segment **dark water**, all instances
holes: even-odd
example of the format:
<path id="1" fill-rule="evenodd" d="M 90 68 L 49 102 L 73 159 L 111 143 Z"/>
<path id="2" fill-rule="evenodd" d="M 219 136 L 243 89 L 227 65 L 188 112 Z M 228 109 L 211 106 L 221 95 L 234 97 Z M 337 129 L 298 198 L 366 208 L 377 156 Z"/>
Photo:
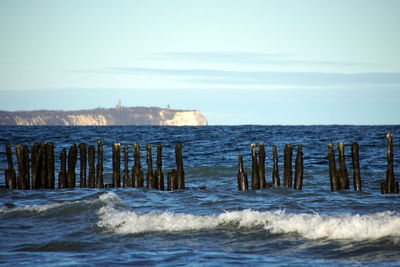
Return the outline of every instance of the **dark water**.
<path id="1" fill-rule="evenodd" d="M 400 195 L 380 195 L 380 182 L 385 179 L 386 165 L 386 132 L 394 132 L 395 171 L 399 172 L 400 126 L 209 126 L 205 127 L 1 127 L 0 132 L 0 180 L 4 185 L 5 144 L 31 144 L 42 140 L 55 142 L 57 156 L 63 147 L 82 142 L 94 145 L 99 138 L 103 138 L 106 180 L 111 178 L 111 144 L 116 141 L 126 144 L 140 143 L 142 148 L 142 164 L 146 170 L 143 148 L 146 143 L 161 143 L 164 147 L 164 173 L 174 167 L 174 147 L 176 143 L 183 143 L 187 190 L 170 192 L 145 189 L 84 189 L 19 191 L 0 189 L 0 265 L 102 265 L 106 266 L 131 265 L 251 265 L 356 265 L 360 264 L 398 266 L 400 262 Z M 282 179 L 283 146 L 288 143 L 303 145 L 304 159 L 304 185 L 302 191 L 280 188 L 243 192 L 237 191 L 237 154 L 243 154 L 246 168 L 250 167 L 250 143 L 265 141 L 267 156 L 267 180 L 271 183 L 271 144 L 277 145 L 280 158 L 280 174 Z M 347 191 L 331 192 L 326 155 L 328 142 L 359 142 L 361 171 L 364 192 Z M 346 145 L 347 167 L 352 175 L 350 147 Z"/>

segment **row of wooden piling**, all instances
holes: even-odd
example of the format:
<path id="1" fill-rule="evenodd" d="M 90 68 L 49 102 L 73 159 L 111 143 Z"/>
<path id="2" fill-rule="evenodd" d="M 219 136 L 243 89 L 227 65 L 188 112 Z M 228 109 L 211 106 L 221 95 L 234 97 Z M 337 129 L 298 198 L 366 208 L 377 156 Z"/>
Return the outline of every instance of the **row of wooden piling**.
<path id="1" fill-rule="evenodd" d="M 332 142 L 328 144 L 328 151 L 329 173 L 330 177 L 331 191 L 345 190 L 350 188 L 349 174 L 346 166 L 345 159 L 344 142 L 339 142 L 337 147 L 338 153 L 338 161 L 340 167 L 336 168 L 335 154 Z M 393 162 L 393 134 L 389 132 L 386 136 L 387 142 L 387 162 L 386 180 L 381 183 L 381 194 L 395 194 L 399 193 L 399 183 L 395 181 L 394 175 Z M 359 147 L 357 143 L 351 143 L 351 150 L 353 173 L 353 178 L 354 190 L 358 191 L 362 190 L 361 174 L 360 170 L 359 155 Z"/>
<path id="2" fill-rule="evenodd" d="M 258 143 L 258 152 L 257 154 L 255 142 L 251 144 L 252 167 L 251 172 L 251 189 L 255 190 L 267 188 L 274 186 L 280 186 L 280 181 L 278 165 L 278 154 L 276 145 L 272 146 L 273 161 L 272 176 L 272 183 L 267 183 L 265 176 L 265 150 L 264 143 Z M 301 190 L 303 185 L 303 158 L 302 145 L 297 145 L 297 153 L 295 163 L 295 178 L 293 184 L 293 169 L 292 164 L 293 144 L 286 144 L 284 150 L 283 184 L 284 187 L 298 189 L 296 190 Z M 239 169 L 237 174 L 238 188 L 241 191 L 246 191 L 249 189 L 248 184 L 248 177 L 243 165 L 243 155 L 238 155 Z"/>
<path id="3" fill-rule="evenodd" d="M 95 155 L 96 151 L 95 146 L 81 143 L 77 146 L 73 143 L 67 153 L 67 149 L 63 148 L 60 153 L 60 169 L 58 175 L 58 189 L 69 188 L 76 188 L 76 168 L 78 157 L 78 148 L 80 161 L 79 184 L 79 188 L 120 188 L 122 179 L 122 187 L 144 187 L 144 173 L 140 161 L 140 149 L 139 144 L 133 144 L 134 156 L 134 164 L 131 170 L 129 168 L 129 145 L 124 145 L 124 170 L 121 177 L 121 144 L 117 142 L 112 145 L 112 184 L 104 184 L 103 170 L 103 141 L 98 139 L 97 146 L 97 163 L 95 166 Z M 27 145 L 22 146 L 18 144 L 15 146 L 15 150 L 18 168 L 18 175 L 13 167 L 13 155 L 10 143 L 6 145 L 6 154 L 8 163 L 8 167 L 5 171 L 5 180 L 6 188 L 11 189 L 55 189 L 55 171 L 54 144 L 51 142 L 43 142 L 32 145 L 30 153 Z M 164 190 L 164 177 L 162 169 L 162 145 L 157 143 L 157 153 L 156 170 L 153 171 L 152 153 L 151 144 L 146 144 L 146 157 L 147 167 L 146 182 L 147 188 L 160 190 Z M 185 188 L 184 170 L 183 166 L 182 145 L 177 143 L 175 150 L 176 169 L 174 169 L 167 174 L 167 190 L 176 190 Z"/>

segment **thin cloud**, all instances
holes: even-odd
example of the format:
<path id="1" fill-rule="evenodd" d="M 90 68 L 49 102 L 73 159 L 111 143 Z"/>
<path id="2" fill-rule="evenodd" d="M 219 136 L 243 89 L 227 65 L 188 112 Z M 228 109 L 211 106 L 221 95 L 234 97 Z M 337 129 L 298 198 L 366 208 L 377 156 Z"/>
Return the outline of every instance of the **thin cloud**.
<path id="1" fill-rule="evenodd" d="M 352 86 L 400 85 L 400 73 L 330 73 L 308 72 L 261 71 L 232 71 L 222 70 L 200 69 L 168 69 L 146 68 L 113 67 L 106 70 L 102 73 L 127 74 L 175 77 L 196 84 L 202 84 L 251 85 L 276 85 L 299 86 Z"/>

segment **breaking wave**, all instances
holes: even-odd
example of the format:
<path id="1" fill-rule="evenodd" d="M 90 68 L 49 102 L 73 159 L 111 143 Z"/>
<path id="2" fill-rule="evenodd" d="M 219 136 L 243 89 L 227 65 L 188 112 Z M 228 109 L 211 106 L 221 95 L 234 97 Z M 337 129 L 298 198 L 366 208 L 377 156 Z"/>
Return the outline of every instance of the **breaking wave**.
<path id="1" fill-rule="evenodd" d="M 126 207 L 121 208 L 122 200 L 112 192 L 100 196 L 100 200 L 106 204 L 98 210 L 99 221 L 97 225 L 109 232 L 117 234 L 133 234 L 151 232 L 175 232 L 214 229 L 218 227 L 229 227 L 250 229 L 255 228 L 265 229 L 271 233 L 283 234 L 296 233 L 307 239 L 317 239 L 324 238 L 329 239 L 374 240 L 389 237 L 399 241 L 400 235 L 400 214 L 392 211 L 387 211 L 364 215 L 350 214 L 321 215 L 317 213 L 287 213 L 283 210 L 262 212 L 252 210 L 232 211 L 214 215 L 199 216 L 195 215 L 169 212 L 156 212 L 142 213 L 126 210 Z"/>

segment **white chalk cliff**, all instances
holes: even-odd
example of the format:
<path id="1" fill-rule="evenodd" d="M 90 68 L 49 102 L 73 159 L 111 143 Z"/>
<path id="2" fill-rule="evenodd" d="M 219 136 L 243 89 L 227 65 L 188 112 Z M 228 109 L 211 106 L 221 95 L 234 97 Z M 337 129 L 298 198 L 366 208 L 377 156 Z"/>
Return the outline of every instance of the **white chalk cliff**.
<path id="1" fill-rule="evenodd" d="M 181 110 L 165 109 L 154 107 L 119 107 L 114 109 L 107 109 L 101 108 L 89 110 L 67 111 L 50 111 L 46 110 L 30 111 L 18 111 L 14 112 L 0 111 L 0 125 L 54 125 L 77 126 L 95 126 L 118 125 L 149 125 L 172 126 L 203 126 L 208 124 L 207 119 L 202 115 L 200 111 L 192 110 Z"/>

